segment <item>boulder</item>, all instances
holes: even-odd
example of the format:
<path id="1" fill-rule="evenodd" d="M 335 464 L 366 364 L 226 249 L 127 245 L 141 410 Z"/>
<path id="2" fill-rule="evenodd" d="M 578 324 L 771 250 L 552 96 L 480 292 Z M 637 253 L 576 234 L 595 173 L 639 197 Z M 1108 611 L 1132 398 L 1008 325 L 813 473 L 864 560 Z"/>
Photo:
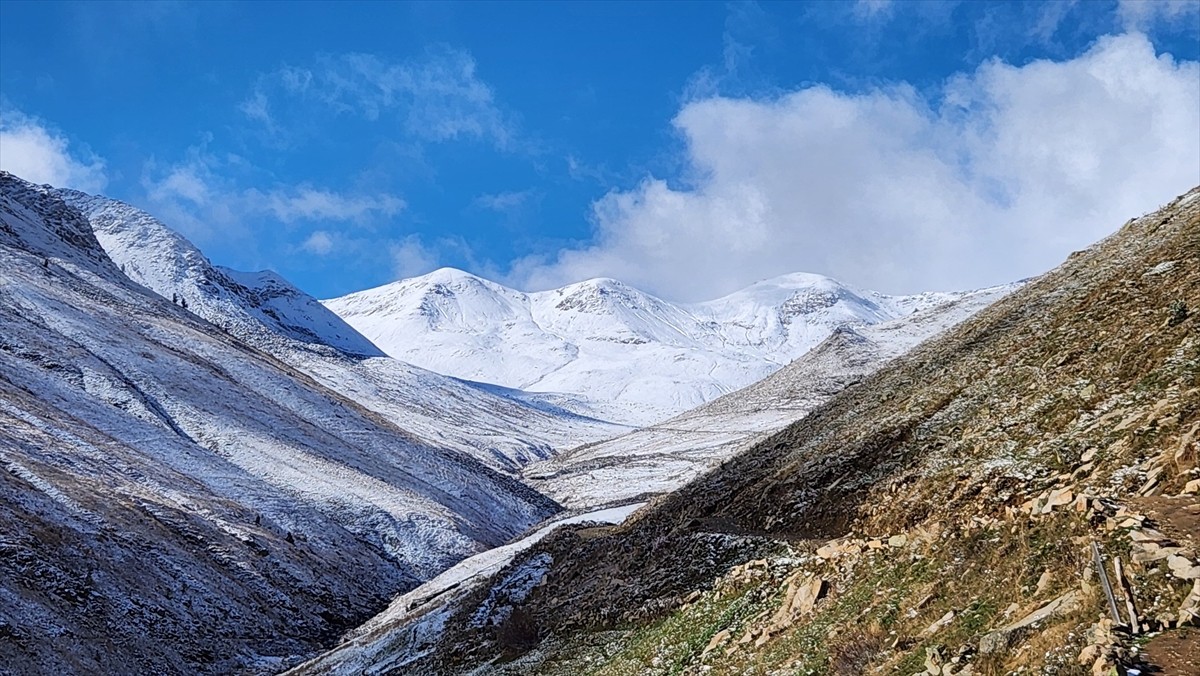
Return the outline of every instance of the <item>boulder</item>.
<path id="1" fill-rule="evenodd" d="M 1075 590 L 1063 595 L 1013 623 L 985 635 L 980 639 L 979 650 L 980 654 L 989 654 L 1005 651 L 1016 637 L 1034 625 L 1044 620 L 1071 612 L 1079 608 L 1081 604 L 1081 591 Z"/>

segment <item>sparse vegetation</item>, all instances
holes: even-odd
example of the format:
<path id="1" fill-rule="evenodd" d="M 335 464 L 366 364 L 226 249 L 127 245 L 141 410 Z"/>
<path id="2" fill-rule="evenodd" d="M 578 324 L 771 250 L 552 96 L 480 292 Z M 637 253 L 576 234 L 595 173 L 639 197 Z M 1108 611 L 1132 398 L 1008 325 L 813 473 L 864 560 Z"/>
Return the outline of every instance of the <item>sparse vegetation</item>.
<path id="1" fill-rule="evenodd" d="M 1107 557 L 1121 557 L 1144 622 L 1170 628 L 1190 589 L 1130 536 L 1130 531 L 1155 527 L 1141 496 L 1172 495 L 1200 491 L 1194 443 L 1200 436 L 1200 338 L 1166 329 L 1159 311 L 1172 298 L 1193 297 L 1200 284 L 1200 201 L 1193 200 L 1185 211 L 1147 216 L 956 330 L 900 359 L 788 429 L 661 501 L 655 511 L 593 539 L 561 537 L 546 545 L 556 562 L 529 602 L 544 626 L 568 626 L 523 673 L 669 674 L 674 673 L 923 673 L 933 664 L 944 673 L 1005 674 L 1018 673 L 1087 674 L 1129 657 L 1124 638 L 1096 623 L 1107 612 L 1088 549 L 1095 540 Z M 829 590 L 810 612 L 775 625 L 793 576 L 821 578 Z M 764 541 L 787 542 L 787 552 L 739 554 L 717 537 L 752 533 Z M 1178 259 L 1181 250 L 1194 256 L 1152 276 L 1141 274 L 1157 261 Z M 601 649 L 584 639 L 598 630 L 620 634 Z M 761 574 L 742 573 L 753 556 L 765 556 Z M 1023 626 L 1021 620 L 1049 607 L 1047 616 Z M 441 657 L 461 665 L 452 646 Z M 1193 543 L 1182 562 L 1196 561 Z"/>
<path id="2" fill-rule="evenodd" d="M 1186 303 L 1181 299 L 1177 299 L 1172 301 L 1168 307 L 1168 325 L 1172 327 L 1176 326 L 1184 322 L 1189 317 L 1189 310 Z"/>

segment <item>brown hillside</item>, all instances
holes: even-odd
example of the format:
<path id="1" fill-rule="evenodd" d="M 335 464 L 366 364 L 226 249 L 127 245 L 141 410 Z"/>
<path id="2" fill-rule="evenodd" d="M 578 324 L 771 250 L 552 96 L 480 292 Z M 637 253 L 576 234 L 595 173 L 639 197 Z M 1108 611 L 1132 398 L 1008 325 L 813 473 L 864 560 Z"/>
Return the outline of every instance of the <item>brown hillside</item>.
<path id="1" fill-rule="evenodd" d="M 1097 674 L 1115 661 L 1134 661 L 1132 632 L 1167 631 L 1147 649 L 1177 640 L 1200 596 L 1195 523 L 1200 392 L 1200 188 L 1155 213 L 1130 221 L 1112 236 L 845 392 L 801 421 L 668 497 L 623 527 L 557 533 L 518 559 L 510 570 L 549 552 L 554 562 L 544 580 L 520 602 L 488 601 L 506 611 L 469 627 L 487 589 L 461 606 L 423 670 L 457 671 L 499 656 L 512 672 L 583 673 L 865 673 L 1011 673 L 1023 670 Z M 1092 542 L 1098 545 L 1123 619 L 1129 616 L 1111 560 L 1120 557 L 1138 618 L 1137 628 L 1114 628 L 1092 560 Z"/>

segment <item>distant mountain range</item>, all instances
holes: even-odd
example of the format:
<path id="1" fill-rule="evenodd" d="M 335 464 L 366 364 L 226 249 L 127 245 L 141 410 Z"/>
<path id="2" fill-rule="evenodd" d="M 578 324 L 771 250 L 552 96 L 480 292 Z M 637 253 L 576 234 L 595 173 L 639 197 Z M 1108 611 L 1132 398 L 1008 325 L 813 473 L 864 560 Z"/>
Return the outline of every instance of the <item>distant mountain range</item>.
<path id="1" fill-rule="evenodd" d="M 869 325 L 842 325 L 820 344 L 766 378 L 665 420 L 601 442 L 588 444 L 525 467 L 524 476 L 536 489 L 569 507 L 589 507 L 629 501 L 674 490 L 804 416 L 846 388 L 917 345 L 964 320 L 1021 286 L 1016 283 L 962 294 L 954 300 L 923 309 L 900 318 Z"/>
<path id="2" fill-rule="evenodd" d="M 895 296 L 859 291 L 825 276 L 797 273 L 768 280 L 710 302 L 687 304 L 668 302 L 613 279 L 594 279 L 552 290 L 526 294 L 453 268 L 444 268 L 428 274 L 326 301 L 325 305 L 392 357 L 447 375 L 517 390 L 584 415 L 637 426 L 656 423 L 761 379 L 813 348 L 840 326 L 866 326 L 902 317 L 958 298 L 959 293 L 930 293 L 912 296 Z"/>
<path id="3" fill-rule="evenodd" d="M 105 253 L 132 279 L 166 299 L 179 298 L 190 311 L 362 405 L 382 415 L 429 444 L 464 451 L 496 469 L 512 474 L 528 462 L 549 457 L 557 451 L 586 441 L 608 437 L 622 429 L 543 405 L 531 406 L 387 357 L 380 349 L 313 298 L 270 271 L 246 273 L 215 266 L 192 243 L 144 211 L 118 201 L 69 190 L 53 190 L 53 194 L 80 210 L 88 219 Z"/>

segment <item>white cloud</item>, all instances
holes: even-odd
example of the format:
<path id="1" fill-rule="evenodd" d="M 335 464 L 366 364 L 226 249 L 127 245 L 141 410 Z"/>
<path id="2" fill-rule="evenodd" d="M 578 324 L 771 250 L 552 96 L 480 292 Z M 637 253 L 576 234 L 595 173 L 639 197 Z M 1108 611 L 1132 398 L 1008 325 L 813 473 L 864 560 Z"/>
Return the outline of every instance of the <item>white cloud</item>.
<path id="1" fill-rule="evenodd" d="M 1147 30 L 1159 22 L 1171 23 L 1181 21 L 1190 21 L 1194 26 L 1200 12 L 1200 3 L 1195 0 L 1118 0 L 1117 18 L 1127 30 Z"/>
<path id="2" fill-rule="evenodd" d="M 304 242 L 301 246 L 304 250 L 317 255 L 328 255 L 334 248 L 334 238 L 328 231 L 319 230 L 312 233 Z"/>
<path id="3" fill-rule="evenodd" d="M 527 203 L 534 194 L 530 189 L 523 191 L 515 191 L 481 195 L 473 200 L 473 206 L 502 213 L 508 213 L 518 210 Z"/>
<path id="4" fill-rule="evenodd" d="M 302 220 L 323 220 L 338 221 L 357 220 L 373 215 L 394 216 L 404 209 L 405 201 L 388 193 L 376 196 L 346 195 L 306 185 L 285 187 L 278 187 L 265 192 L 254 189 L 244 190 L 240 197 L 248 211 L 269 213 L 286 224 Z"/>
<path id="5" fill-rule="evenodd" d="M 268 102 L 265 93 L 260 90 L 256 90 L 251 96 L 239 105 L 239 109 L 244 115 L 250 119 L 264 124 L 269 127 L 273 126 L 273 121 L 270 114 Z"/>
<path id="6" fill-rule="evenodd" d="M 430 272 L 438 267 L 438 258 L 435 252 L 425 246 L 417 235 L 410 235 L 390 246 L 390 250 L 393 268 L 393 273 L 397 279 L 417 276 Z"/>
<path id="7" fill-rule="evenodd" d="M 268 106 L 276 102 L 269 97 L 279 97 L 282 106 L 289 99 L 319 103 L 339 114 L 356 114 L 368 120 L 379 120 L 394 117 L 409 135 L 419 140 L 436 142 L 470 138 L 486 140 L 503 149 L 511 146 L 515 126 L 497 105 L 492 88 L 478 77 L 475 60 L 467 52 L 446 48 L 429 52 L 420 58 L 394 62 L 369 54 L 355 53 L 321 56 L 311 68 L 288 66 L 261 78 L 255 90 L 239 107 L 248 118 L 266 123 L 270 129 L 279 121 L 267 115 Z"/>
<path id="8" fill-rule="evenodd" d="M 1068 62 L 1035 61 L 1019 68 L 994 60 L 948 81 L 932 102 L 905 84 L 849 95 L 817 85 L 771 100 L 709 98 L 685 104 L 673 122 L 687 143 L 687 160 L 694 180 L 681 188 L 650 176 L 633 190 L 612 192 L 594 204 L 595 238 L 590 246 L 562 250 L 546 265 L 533 258 L 513 264 L 514 281 L 527 288 L 545 288 L 593 276 L 614 276 L 677 300 L 713 297 L 766 277 L 802 270 L 829 274 L 855 284 L 891 292 L 978 287 L 1039 273 L 1113 230 L 1123 222 L 1200 183 L 1200 64 L 1158 56 L 1144 35 L 1130 34 L 1103 38 L 1088 52 Z"/>
<path id="9" fill-rule="evenodd" d="M 40 184 L 46 183 L 59 187 L 68 187 L 88 192 L 98 192 L 103 190 L 107 184 L 104 160 L 92 154 L 72 152 L 69 140 L 62 134 L 49 128 L 40 121 L 14 110 L 0 110 L 0 168 L 29 181 Z"/>
<path id="10" fill-rule="evenodd" d="M 141 182 L 151 209 L 158 217 L 202 243 L 218 233 L 226 237 L 248 235 L 251 226 L 267 217 L 284 224 L 303 222 L 360 222 L 395 216 L 407 207 L 403 199 L 387 193 L 359 194 L 341 192 L 304 183 L 296 185 L 277 184 L 265 189 L 243 186 L 227 175 L 241 160 L 233 157 L 221 159 L 194 148 L 187 160 L 162 170 L 153 162 L 148 164 Z"/>

